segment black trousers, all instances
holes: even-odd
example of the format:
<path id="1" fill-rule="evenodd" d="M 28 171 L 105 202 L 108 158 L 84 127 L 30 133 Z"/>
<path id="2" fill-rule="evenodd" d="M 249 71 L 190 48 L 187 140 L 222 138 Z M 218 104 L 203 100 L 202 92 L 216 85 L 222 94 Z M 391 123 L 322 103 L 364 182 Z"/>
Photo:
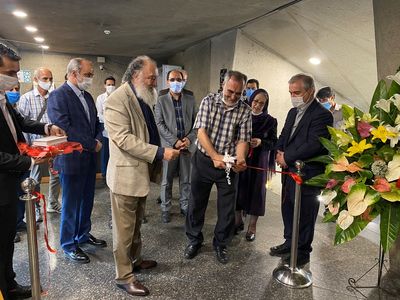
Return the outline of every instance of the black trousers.
<path id="1" fill-rule="evenodd" d="M 312 251 L 312 247 L 311 245 L 313 240 L 315 225 L 320 203 L 317 198 L 320 192 L 320 188 L 302 185 L 301 196 L 301 203 L 300 214 L 299 231 L 298 250 L 299 254 L 309 255 Z M 284 226 L 284 232 L 285 244 L 291 246 L 293 219 L 295 196 L 295 190 L 296 184 L 292 178 L 285 174 L 285 179 L 282 185 L 282 200 L 281 209 Z"/>
<path id="2" fill-rule="evenodd" d="M 227 246 L 233 237 L 235 217 L 235 187 L 234 182 L 236 174 L 232 171 L 230 175 L 231 179 L 231 186 L 227 182 L 225 170 L 215 168 L 211 159 L 198 150 L 194 154 L 192 158 L 191 191 L 191 198 L 189 199 L 188 212 L 186 218 L 186 233 L 190 244 L 194 245 L 201 244 L 204 239 L 202 232 L 207 207 L 212 186 L 215 183 L 217 187 L 217 221 L 214 232 L 213 246 Z"/>
<path id="3" fill-rule="evenodd" d="M 8 291 L 16 287 L 15 276 L 13 269 L 14 240 L 16 232 L 17 212 L 17 196 L 8 204 L 0 206 L 0 288 L 5 300 L 8 299 Z"/>

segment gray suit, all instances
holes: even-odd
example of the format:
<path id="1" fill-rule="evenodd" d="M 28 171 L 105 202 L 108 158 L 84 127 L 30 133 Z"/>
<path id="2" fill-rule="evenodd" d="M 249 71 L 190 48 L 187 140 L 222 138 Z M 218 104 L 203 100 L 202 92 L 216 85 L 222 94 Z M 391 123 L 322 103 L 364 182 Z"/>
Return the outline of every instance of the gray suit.
<path id="1" fill-rule="evenodd" d="M 190 154 L 187 152 L 182 152 L 178 159 L 171 161 L 163 161 L 163 175 L 161 186 L 161 207 L 162 211 L 169 211 L 171 207 L 173 177 L 179 170 L 180 200 L 180 209 L 186 211 L 191 190 L 190 185 Z M 162 146 L 172 148 L 178 140 L 177 133 L 177 124 L 174 103 L 170 93 L 159 97 L 155 109 L 155 119 L 159 132 Z M 191 146 L 189 150 L 194 149 L 195 145 L 196 134 L 193 129 L 193 126 L 196 115 L 195 100 L 193 96 L 182 93 L 179 101 L 181 101 L 182 109 L 183 123 L 186 137 L 191 141 Z"/>

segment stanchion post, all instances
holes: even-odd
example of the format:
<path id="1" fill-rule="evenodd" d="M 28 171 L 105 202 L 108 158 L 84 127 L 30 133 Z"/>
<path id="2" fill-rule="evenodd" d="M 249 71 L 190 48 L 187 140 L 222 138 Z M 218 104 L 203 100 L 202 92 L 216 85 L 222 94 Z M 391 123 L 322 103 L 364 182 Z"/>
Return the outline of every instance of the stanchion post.
<path id="1" fill-rule="evenodd" d="M 290 263 L 289 266 L 285 265 L 281 265 L 276 268 L 273 272 L 273 277 L 280 283 L 291 288 L 306 288 L 312 284 L 312 273 L 297 267 L 298 244 L 299 228 L 300 215 L 301 201 L 301 184 L 296 182 L 295 194 L 295 198 L 293 220 Z M 297 174 L 300 178 L 302 175 L 301 170 L 304 166 L 304 163 L 301 161 L 296 161 L 295 165 L 297 172 Z"/>
<path id="2" fill-rule="evenodd" d="M 30 275 L 32 294 L 32 300 L 40 300 L 41 298 L 40 278 L 39 269 L 38 249 L 37 240 L 36 224 L 35 211 L 35 204 L 37 197 L 33 193 L 37 184 L 35 180 L 31 178 L 27 178 L 21 183 L 21 187 L 25 194 L 20 197 L 20 201 L 21 200 L 25 201 L 27 230 L 28 246 L 29 259 Z"/>

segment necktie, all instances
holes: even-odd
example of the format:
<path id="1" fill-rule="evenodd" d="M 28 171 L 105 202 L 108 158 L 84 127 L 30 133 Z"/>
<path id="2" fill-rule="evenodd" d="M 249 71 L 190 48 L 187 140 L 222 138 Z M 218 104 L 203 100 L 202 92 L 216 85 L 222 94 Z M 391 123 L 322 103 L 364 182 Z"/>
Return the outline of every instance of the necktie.
<path id="1" fill-rule="evenodd" d="M 12 134 L 15 142 L 16 143 L 18 142 L 16 130 L 11 116 L 6 106 L 6 100 L 7 99 L 3 98 L 1 99 L 0 100 L 0 105 L 5 119 Z"/>
<path id="2" fill-rule="evenodd" d="M 79 95 L 81 96 L 79 97 L 84 108 L 86 114 L 89 121 L 90 123 L 90 118 L 89 109 L 88 105 L 84 97 L 84 92 L 82 91 L 83 92 Z"/>

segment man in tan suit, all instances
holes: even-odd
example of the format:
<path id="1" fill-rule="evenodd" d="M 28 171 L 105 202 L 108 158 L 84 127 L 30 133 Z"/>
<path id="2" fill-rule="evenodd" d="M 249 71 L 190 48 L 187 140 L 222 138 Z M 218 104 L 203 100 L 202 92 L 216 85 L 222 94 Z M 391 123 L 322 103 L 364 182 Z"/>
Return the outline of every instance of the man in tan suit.
<path id="1" fill-rule="evenodd" d="M 149 191 L 150 179 L 154 177 L 154 173 L 162 159 L 173 160 L 179 156 L 179 150 L 160 147 L 160 139 L 155 122 L 152 108 L 157 98 L 156 86 L 157 74 L 156 62 L 146 56 L 139 56 L 130 63 L 122 79 L 125 83 L 109 96 L 105 105 L 104 117 L 109 136 L 110 156 L 107 173 L 107 183 L 111 191 L 113 246 L 113 250 L 116 267 L 116 282 L 118 287 L 123 289 L 131 295 L 144 296 L 149 294 L 149 290 L 137 281 L 133 273 L 134 269 L 147 269 L 155 267 L 157 263 L 151 260 L 142 260 L 141 255 L 141 240 L 140 229 L 144 214 L 146 198 Z"/>

